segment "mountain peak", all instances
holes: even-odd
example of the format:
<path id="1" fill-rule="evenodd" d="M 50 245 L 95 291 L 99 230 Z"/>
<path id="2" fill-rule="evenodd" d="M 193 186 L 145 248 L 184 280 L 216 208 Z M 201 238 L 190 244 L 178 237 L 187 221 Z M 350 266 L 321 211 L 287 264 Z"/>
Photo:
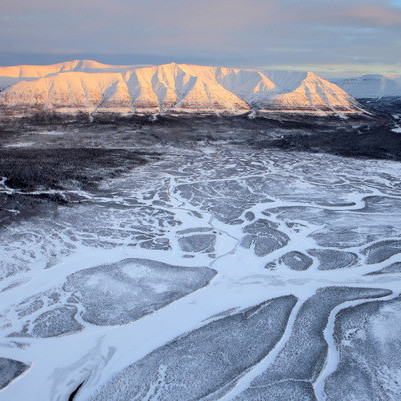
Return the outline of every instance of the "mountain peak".
<path id="1" fill-rule="evenodd" d="M 28 113 L 33 110 L 52 110 L 64 113 L 74 113 L 81 111 L 92 113 L 113 112 L 121 114 L 190 113 L 240 114 L 252 111 L 264 114 L 281 113 L 307 113 L 319 115 L 361 113 L 352 97 L 337 86 L 321 78 L 312 72 L 297 72 L 260 69 L 250 69 L 218 67 L 171 63 L 157 66 L 115 66 L 102 64 L 92 60 L 74 60 L 69 62 L 45 66 L 20 66 L 0 68 L 0 87 L 6 88 L 0 95 L 0 107 L 10 112 L 19 110 L 23 113 Z"/>

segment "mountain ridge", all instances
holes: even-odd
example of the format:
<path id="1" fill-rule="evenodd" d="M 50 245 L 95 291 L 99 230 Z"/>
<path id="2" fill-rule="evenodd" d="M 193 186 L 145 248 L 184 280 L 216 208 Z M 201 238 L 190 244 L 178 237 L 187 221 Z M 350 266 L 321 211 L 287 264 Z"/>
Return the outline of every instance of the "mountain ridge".
<path id="1" fill-rule="evenodd" d="M 369 74 L 353 78 L 334 79 L 330 80 L 357 99 L 377 99 L 389 97 L 401 97 L 401 75 L 392 75 L 370 74 Z"/>
<path id="2" fill-rule="evenodd" d="M 140 114 L 225 114 L 234 115 L 252 112 L 261 114 L 282 113 L 304 113 L 322 116 L 330 115 L 363 114 L 364 111 L 355 99 L 339 87 L 311 72 L 306 72 L 203 66 L 173 63 L 156 66 L 113 66 L 89 60 L 74 61 L 46 66 L 28 66 L 0 67 L 0 106 L 6 113 L 25 115 L 39 111 L 54 111 L 67 114 L 75 114 L 79 112 L 96 113 L 116 113 L 121 115 Z"/>

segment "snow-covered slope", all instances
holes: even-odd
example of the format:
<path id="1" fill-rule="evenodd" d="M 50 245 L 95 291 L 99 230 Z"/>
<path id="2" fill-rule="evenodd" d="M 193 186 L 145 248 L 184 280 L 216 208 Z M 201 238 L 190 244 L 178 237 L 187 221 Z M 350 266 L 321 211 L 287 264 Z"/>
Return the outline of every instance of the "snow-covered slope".
<path id="1" fill-rule="evenodd" d="M 73 61 L 67 63 L 45 66 L 21 66 L 0 68 L 0 87 L 4 88 L 0 95 L 0 106 L 8 112 L 24 114 L 40 110 L 54 111 L 71 114 L 81 111 L 92 113 L 113 112 L 122 114 L 193 113 L 212 113 L 239 114 L 255 110 L 260 113 L 279 112 L 311 113 L 321 115 L 351 113 L 361 113 L 357 101 L 336 85 L 325 80 L 312 73 L 225 68 L 178 64 L 173 63 L 159 66 L 112 66 L 89 61 Z"/>
<path id="2" fill-rule="evenodd" d="M 43 77 L 63 72 L 75 71 L 88 72 L 98 72 L 121 71 L 134 68 L 139 66 L 119 66 L 103 64 L 92 60 L 76 60 L 55 64 L 42 66 L 28 65 L 11 66 L 5 67 L 0 67 L 0 77 L 10 77 L 30 79 Z"/>
<path id="3" fill-rule="evenodd" d="M 401 76 L 395 76 L 374 74 L 370 74 L 355 78 L 337 79 L 331 81 L 356 98 L 372 98 L 376 99 L 384 97 L 401 97 Z"/>

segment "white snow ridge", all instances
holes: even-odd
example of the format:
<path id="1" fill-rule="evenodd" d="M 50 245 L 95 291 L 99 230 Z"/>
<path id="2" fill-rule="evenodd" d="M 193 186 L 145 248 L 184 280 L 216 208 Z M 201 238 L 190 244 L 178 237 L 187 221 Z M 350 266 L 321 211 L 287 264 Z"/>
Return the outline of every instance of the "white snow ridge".
<path id="1" fill-rule="evenodd" d="M 114 66 L 102 64 L 92 61 L 73 61 L 49 66 L 28 66 L 0 67 L 0 107 L 13 115 L 25 115 L 40 111 L 54 111 L 67 114 L 75 114 L 81 111 L 89 113 L 115 113 L 123 115 L 138 114 L 217 114 L 236 115 L 250 112 L 265 113 L 305 113 L 325 116 L 326 115 L 361 114 L 362 112 L 354 98 L 338 86 L 310 72 L 272 71 L 261 69 L 243 69 L 201 66 L 172 63 L 158 66 Z"/>

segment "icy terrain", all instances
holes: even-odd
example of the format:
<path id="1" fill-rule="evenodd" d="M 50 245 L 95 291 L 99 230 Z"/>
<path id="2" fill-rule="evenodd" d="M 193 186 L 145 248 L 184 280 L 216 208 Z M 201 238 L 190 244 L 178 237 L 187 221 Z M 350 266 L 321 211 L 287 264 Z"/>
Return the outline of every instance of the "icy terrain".
<path id="1" fill-rule="evenodd" d="M 93 115 L 112 113 L 119 115 L 142 114 L 242 114 L 251 112 L 260 114 L 285 113 L 306 113 L 321 116 L 363 113 L 355 99 L 335 84 L 323 79 L 311 72 L 271 71 L 263 69 L 242 69 L 178 64 L 174 63 L 157 66 L 115 66 L 105 65 L 92 61 L 73 61 L 60 64 L 45 66 L 28 66 L 0 67 L 0 108 L 4 113 L 16 116 L 47 112 L 55 112 L 71 115 L 83 112 Z"/>
<path id="2" fill-rule="evenodd" d="M 11 219 L 1 228 L 0 245 L 1 308 L 0 377 L 0 401 L 85 401 L 157 400 L 162 401 L 225 400 L 299 401 L 304 400 L 378 401 L 400 399 L 401 361 L 400 310 L 401 234 L 401 166 L 399 162 L 345 158 L 327 154 L 280 151 L 222 141 L 160 144 L 145 137 L 140 145 L 128 128 L 125 132 L 86 136 L 76 133 L 27 133 L 19 138 L 19 147 L 50 149 L 72 140 L 85 141 L 93 147 L 120 147 L 123 139 L 130 150 L 143 150 L 144 144 L 164 155 L 114 179 L 106 179 L 98 190 L 58 189 L 51 192 L 70 200 L 18 220 L 19 206 L 3 208 Z M 20 196 L 19 190 L 8 187 L 6 177 L 0 181 L 2 196 Z M 45 189 L 35 195 L 50 195 Z"/>

